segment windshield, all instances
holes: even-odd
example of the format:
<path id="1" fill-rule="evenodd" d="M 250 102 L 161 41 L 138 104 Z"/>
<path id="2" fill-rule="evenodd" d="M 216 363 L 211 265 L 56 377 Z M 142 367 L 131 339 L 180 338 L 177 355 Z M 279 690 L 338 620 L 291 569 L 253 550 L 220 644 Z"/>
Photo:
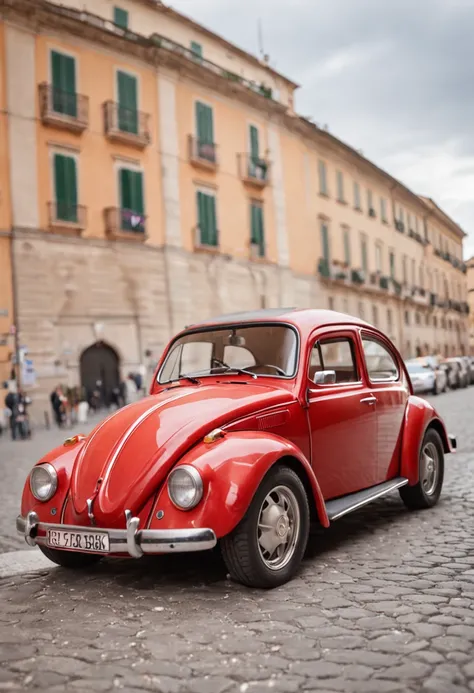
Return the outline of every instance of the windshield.
<path id="1" fill-rule="evenodd" d="M 407 369 L 409 373 L 425 373 L 429 372 L 429 368 L 421 366 L 417 364 L 415 364 L 409 363 L 411 364 L 407 364 Z"/>
<path id="2" fill-rule="evenodd" d="M 191 376 L 221 375 L 228 372 L 233 373 L 243 370 L 250 376 L 290 377 L 295 375 L 297 359 L 297 334 L 292 328 L 280 325 L 258 325 L 248 327 L 228 327 L 192 333 L 182 336 L 172 345 L 158 374 L 158 382 L 161 384 Z"/>

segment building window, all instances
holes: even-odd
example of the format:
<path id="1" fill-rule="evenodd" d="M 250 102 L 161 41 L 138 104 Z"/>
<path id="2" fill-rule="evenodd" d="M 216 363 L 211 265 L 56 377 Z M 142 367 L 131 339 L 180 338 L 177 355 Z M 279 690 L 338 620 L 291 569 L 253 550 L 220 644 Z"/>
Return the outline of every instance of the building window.
<path id="1" fill-rule="evenodd" d="M 137 232 L 144 232 L 144 206 L 143 183 L 143 172 L 126 168 L 119 168 L 120 209 L 121 229 L 123 230 Z"/>
<path id="2" fill-rule="evenodd" d="M 350 313 L 349 312 L 349 305 L 348 300 L 349 299 L 345 298 L 343 300 L 343 312 L 346 314 Z"/>
<path id="3" fill-rule="evenodd" d="M 329 266 L 330 258 L 329 235 L 327 223 L 323 222 L 322 221 L 320 230 L 321 234 L 321 239 L 322 257 Z"/>
<path id="4" fill-rule="evenodd" d="M 380 204 L 381 216 L 382 222 L 387 222 L 387 218 L 386 199 L 382 197 L 380 199 Z"/>
<path id="5" fill-rule="evenodd" d="M 216 200 L 215 195 L 211 192 L 197 191 L 197 198 L 198 225 L 199 235 L 199 244 L 205 246 L 218 247 L 218 242 L 217 217 L 216 212 Z"/>
<path id="6" fill-rule="evenodd" d="M 387 309 L 387 323 L 388 331 L 391 332 L 392 330 L 392 313 L 391 309 Z"/>
<path id="7" fill-rule="evenodd" d="M 408 231 L 412 229 L 411 215 L 408 211 L 407 216 L 407 229 Z"/>
<path id="8" fill-rule="evenodd" d="M 404 315 L 405 321 L 405 325 L 409 326 L 410 324 L 410 315 L 409 311 L 405 311 Z"/>
<path id="9" fill-rule="evenodd" d="M 327 176 L 327 167 L 325 162 L 320 159 L 318 164 L 319 178 L 319 192 L 324 195 L 328 195 Z"/>
<path id="10" fill-rule="evenodd" d="M 361 266 L 364 273 L 367 274 L 368 272 L 368 259 L 367 244 L 367 240 L 366 238 L 363 234 L 361 237 Z"/>
<path id="11" fill-rule="evenodd" d="M 197 154 L 199 158 L 215 162 L 215 148 L 214 139 L 213 116 L 213 111 L 212 107 L 197 100 L 196 105 L 196 125 L 197 147 Z"/>
<path id="12" fill-rule="evenodd" d="M 422 265 L 420 265 L 419 270 L 419 284 L 421 288 L 424 288 L 424 269 Z"/>
<path id="13" fill-rule="evenodd" d="M 430 324 L 430 316 L 428 312 L 425 317 L 425 322 L 426 326 L 429 326 Z"/>
<path id="14" fill-rule="evenodd" d="M 438 321 L 436 316 L 434 316 L 433 319 L 433 324 L 434 328 L 437 328 L 438 326 Z"/>
<path id="15" fill-rule="evenodd" d="M 337 171 L 336 173 L 337 191 L 337 198 L 339 202 L 344 202 L 344 181 L 343 174 L 341 171 Z"/>
<path id="16" fill-rule="evenodd" d="M 375 249 L 375 259 L 376 271 L 381 273 L 382 269 L 382 248 L 381 244 L 377 243 Z"/>
<path id="17" fill-rule="evenodd" d="M 261 204 L 257 202 L 251 202 L 250 208 L 251 224 L 251 245 L 256 248 L 258 257 L 264 257 L 265 255 L 264 218 L 263 215 L 263 208 Z"/>
<path id="18" fill-rule="evenodd" d="M 420 314 L 417 312 L 415 312 L 415 321 L 416 325 L 420 325 Z"/>
<path id="19" fill-rule="evenodd" d="M 343 235 L 344 260 L 349 267 L 351 264 L 351 253 L 350 236 L 350 232 L 347 227 L 343 227 L 342 231 Z"/>
<path id="20" fill-rule="evenodd" d="M 267 164 L 265 160 L 261 159 L 260 155 L 259 136 L 259 131 L 257 127 L 253 125 L 250 125 L 249 130 L 250 153 L 249 166 L 249 177 L 253 179 L 262 180 L 266 180 L 267 176 Z"/>
<path id="21" fill-rule="evenodd" d="M 73 117 L 77 117 L 76 70 L 75 59 L 69 55 L 65 55 L 56 51 L 51 51 L 52 95 L 52 105 L 55 112 Z"/>
<path id="22" fill-rule="evenodd" d="M 404 213 L 404 209 L 400 206 L 399 207 L 399 214 L 398 219 L 404 226 L 405 217 Z"/>
<path id="23" fill-rule="evenodd" d="M 54 179 L 56 210 L 56 219 L 63 221 L 73 223 L 78 222 L 77 197 L 77 171 L 76 158 L 61 154 L 54 154 Z"/>
<path id="24" fill-rule="evenodd" d="M 411 280 L 412 286 L 415 286 L 416 284 L 416 272 L 415 259 L 412 259 L 411 264 Z"/>
<path id="25" fill-rule="evenodd" d="M 123 29 L 128 29 L 128 25 L 129 15 L 127 11 L 119 7 L 114 7 L 114 23 L 118 26 Z"/>
<path id="26" fill-rule="evenodd" d="M 121 71 L 117 71 L 117 78 L 118 104 L 118 124 L 119 128 L 122 132 L 126 132 L 134 134 L 138 134 L 138 96 L 137 81 L 136 77 Z"/>
<path id="27" fill-rule="evenodd" d="M 406 255 L 404 255 L 403 258 L 402 263 L 403 283 L 407 285 L 408 279 L 408 259 Z"/>
<path id="28" fill-rule="evenodd" d="M 360 211 L 361 209 L 361 203 L 360 186 L 358 182 L 354 182 L 354 207 L 355 209 Z"/>
<path id="29" fill-rule="evenodd" d="M 202 45 L 196 41 L 192 41 L 191 44 L 191 51 L 193 55 L 193 57 L 196 61 L 201 62 L 203 57 L 203 52 Z"/>
<path id="30" fill-rule="evenodd" d="M 395 255 L 394 251 L 390 251 L 389 255 L 390 273 L 390 277 L 394 280 L 396 276 Z"/>
<path id="31" fill-rule="evenodd" d="M 375 211 L 373 207 L 373 196 L 372 192 L 369 188 L 367 191 L 367 202 L 368 212 L 369 216 L 375 217 Z"/>
<path id="32" fill-rule="evenodd" d="M 332 296 L 328 297 L 328 304 L 329 310 L 335 310 L 335 301 L 334 297 L 330 297 Z"/>
<path id="33" fill-rule="evenodd" d="M 372 321 L 374 326 L 378 326 L 378 309 L 376 305 L 373 305 L 372 308 Z"/>
<path id="34" fill-rule="evenodd" d="M 361 319 L 365 319 L 365 307 L 363 302 L 362 301 L 358 303 L 358 312 L 359 316 Z"/>

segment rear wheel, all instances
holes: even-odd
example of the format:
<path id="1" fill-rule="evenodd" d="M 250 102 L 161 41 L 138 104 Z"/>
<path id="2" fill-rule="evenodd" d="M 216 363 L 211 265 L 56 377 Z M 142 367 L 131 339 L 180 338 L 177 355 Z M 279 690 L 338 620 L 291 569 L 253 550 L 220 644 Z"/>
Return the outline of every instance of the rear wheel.
<path id="1" fill-rule="evenodd" d="M 433 507 L 438 501 L 442 487 L 444 475 L 444 455 L 442 442 L 438 433 L 431 427 L 426 433 L 422 443 L 419 461 L 419 480 L 417 484 L 413 486 L 405 486 L 399 489 L 400 496 L 407 507 L 411 509 L 423 509 Z"/>
<path id="2" fill-rule="evenodd" d="M 309 535 L 310 515 L 307 494 L 299 477 L 291 468 L 281 466 L 270 470 L 259 487 L 244 517 L 236 528 L 221 540 L 222 555 L 231 576 L 235 580 L 251 587 L 272 588 L 287 582 L 294 575 L 304 555 Z"/>
<path id="3" fill-rule="evenodd" d="M 50 560 L 60 566 L 71 569 L 81 569 L 89 567 L 100 561 L 102 556 L 95 554 L 91 554 L 67 551 L 63 551 L 39 545 L 39 547 L 43 554 Z"/>

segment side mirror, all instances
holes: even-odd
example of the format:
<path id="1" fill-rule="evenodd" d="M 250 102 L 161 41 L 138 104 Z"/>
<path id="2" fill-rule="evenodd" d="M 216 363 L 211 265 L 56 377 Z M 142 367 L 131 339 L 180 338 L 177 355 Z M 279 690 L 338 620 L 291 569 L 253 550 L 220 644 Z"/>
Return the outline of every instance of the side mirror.
<path id="1" fill-rule="evenodd" d="M 323 371 L 319 371 L 315 373 L 314 378 L 314 383 L 318 385 L 330 384 L 334 384 L 336 381 L 336 374 L 334 370 L 325 370 Z"/>

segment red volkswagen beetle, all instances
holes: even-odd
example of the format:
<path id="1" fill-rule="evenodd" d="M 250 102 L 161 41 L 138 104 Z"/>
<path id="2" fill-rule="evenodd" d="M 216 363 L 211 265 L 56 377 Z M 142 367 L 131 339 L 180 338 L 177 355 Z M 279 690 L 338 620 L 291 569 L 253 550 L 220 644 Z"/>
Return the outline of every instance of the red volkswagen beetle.
<path id="1" fill-rule="evenodd" d="M 325 526 L 375 499 L 398 489 L 403 502 L 411 509 L 429 508 L 438 501 L 443 481 L 444 455 L 453 451 L 457 444 L 430 403 L 413 395 L 403 360 L 387 337 L 364 321 L 331 311 L 279 309 L 231 315 L 189 327 L 173 339 L 162 356 L 148 397 L 118 410 L 97 426 L 89 436 L 75 436 L 44 457 L 33 469 L 25 485 L 17 528 L 29 544 L 38 546 L 49 559 L 65 567 L 82 568 L 106 555 L 139 557 L 150 554 L 207 550 L 219 544 L 231 577 L 247 585 L 270 588 L 284 583 L 295 573 L 304 554 L 311 522 Z"/>

